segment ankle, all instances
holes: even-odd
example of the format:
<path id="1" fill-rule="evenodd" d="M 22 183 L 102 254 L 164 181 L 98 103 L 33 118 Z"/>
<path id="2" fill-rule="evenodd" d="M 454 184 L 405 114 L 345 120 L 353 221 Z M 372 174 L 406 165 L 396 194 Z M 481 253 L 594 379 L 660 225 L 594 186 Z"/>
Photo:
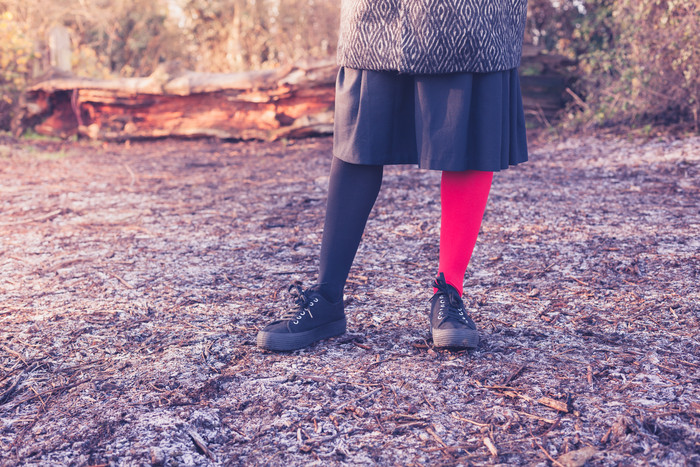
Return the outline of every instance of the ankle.
<path id="1" fill-rule="evenodd" d="M 441 275 L 443 280 L 447 285 L 448 285 L 453 287 L 458 293 L 461 298 L 463 295 L 463 286 L 460 285 L 458 281 L 454 281 L 450 279 L 452 278 L 446 277 L 442 272 L 437 275 L 436 280 L 440 279 Z M 437 293 L 438 292 L 438 288 L 437 287 L 433 287 L 433 294 Z"/>
<path id="2" fill-rule="evenodd" d="M 343 299 L 343 289 L 338 290 L 338 287 L 332 287 L 326 283 L 320 283 L 313 287 L 323 298 L 331 303 L 337 303 Z"/>

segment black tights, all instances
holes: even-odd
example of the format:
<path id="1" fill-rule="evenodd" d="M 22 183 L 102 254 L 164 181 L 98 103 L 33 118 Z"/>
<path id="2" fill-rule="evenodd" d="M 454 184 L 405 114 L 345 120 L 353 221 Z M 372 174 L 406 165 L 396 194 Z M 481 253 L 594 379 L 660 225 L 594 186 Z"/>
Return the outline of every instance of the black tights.
<path id="1" fill-rule="evenodd" d="M 320 258 L 319 282 L 322 294 L 328 299 L 334 302 L 342 299 L 344 286 L 350 269 L 361 240 L 365 225 L 381 187 L 383 172 L 383 165 L 363 165 L 351 164 L 334 157 L 331 166 L 327 206 Z"/>

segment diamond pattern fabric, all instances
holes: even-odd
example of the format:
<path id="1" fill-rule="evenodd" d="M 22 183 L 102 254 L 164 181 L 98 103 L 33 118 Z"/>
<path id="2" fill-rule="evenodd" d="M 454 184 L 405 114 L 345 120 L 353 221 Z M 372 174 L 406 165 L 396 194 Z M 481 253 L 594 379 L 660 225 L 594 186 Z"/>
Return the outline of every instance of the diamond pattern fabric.
<path id="1" fill-rule="evenodd" d="M 487 72 L 507 70 L 518 66 L 521 56 L 527 4 L 527 0 L 342 0 L 338 53 L 339 65 L 357 69 L 378 70 L 393 70 L 405 73 L 430 74 L 457 72 Z"/>

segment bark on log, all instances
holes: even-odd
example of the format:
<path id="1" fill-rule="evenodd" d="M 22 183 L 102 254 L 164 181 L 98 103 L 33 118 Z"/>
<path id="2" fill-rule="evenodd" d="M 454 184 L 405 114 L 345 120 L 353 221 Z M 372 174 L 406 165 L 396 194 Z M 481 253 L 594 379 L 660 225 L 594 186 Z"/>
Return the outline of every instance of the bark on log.
<path id="1" fill-rule="evenodd" d="M 332 133 L 336 67 L 334 62 L 326 61 L 292 66 L 273 70 L 228 74 L 178 72 L 163 66 L 147 78 L 128 78 L 113 80 L 96 80 L 63 75 L 44 80 L 30 88 L 18 127 L 20 132 L 31 126 L 40 134 L 67 137 L 77 134 L 94 139 L 111 140 L 144 139 L 170 136 L 191 137 L 211 136 L 226 139 L 252 139 L 271 140 Z M 526 49 L 523 58 L 523 67 L 538 72 L 536 76 L 524 75 L 521 79 L 526 114 L 536 115 L 538 119 L 551 119 L 563 105 L 566 75 L 560 71 L 567 65 L 561 57 L 543 55 L 537 51 Z"/>
<path id="2" fill-rule="evenodd" d="M 259 139 L 266 140 L 328 133 L 332 131 L 335 74 L 337 69 L 333 62 L 318 62 L 268 71 L 227 74 L 214 74 L 187 72 L 173 75 L 164 67 L 149 77 L 112 80 L 97 80 L 75 77 L 59 77 L 42 81 L 29 89 L 23 117 L 24 122 L 39 121 L 34 127 L 38 133 L 63 137 L 77 134 L 95 139 L 114 140 L 153 138 L 168 136 L 196 137 L 211 136 L 227 139 Z"/>

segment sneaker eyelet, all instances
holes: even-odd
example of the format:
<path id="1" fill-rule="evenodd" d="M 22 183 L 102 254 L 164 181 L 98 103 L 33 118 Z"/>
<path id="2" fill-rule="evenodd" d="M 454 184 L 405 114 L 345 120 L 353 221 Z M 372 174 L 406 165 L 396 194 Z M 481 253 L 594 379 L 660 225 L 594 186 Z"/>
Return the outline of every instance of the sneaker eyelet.
<path id="1" fill-rule="evenodd" d="M 298 321 L 294 320 L 296 321 L 293 321 L 293 324 L 296 324 L 294 325 L 298 324 Z"/>
<path id="2" fill-rule="evenodd" d="M 318 302 L 319 300 L 317 296 L 314 300 L 314 302 Z"/>

